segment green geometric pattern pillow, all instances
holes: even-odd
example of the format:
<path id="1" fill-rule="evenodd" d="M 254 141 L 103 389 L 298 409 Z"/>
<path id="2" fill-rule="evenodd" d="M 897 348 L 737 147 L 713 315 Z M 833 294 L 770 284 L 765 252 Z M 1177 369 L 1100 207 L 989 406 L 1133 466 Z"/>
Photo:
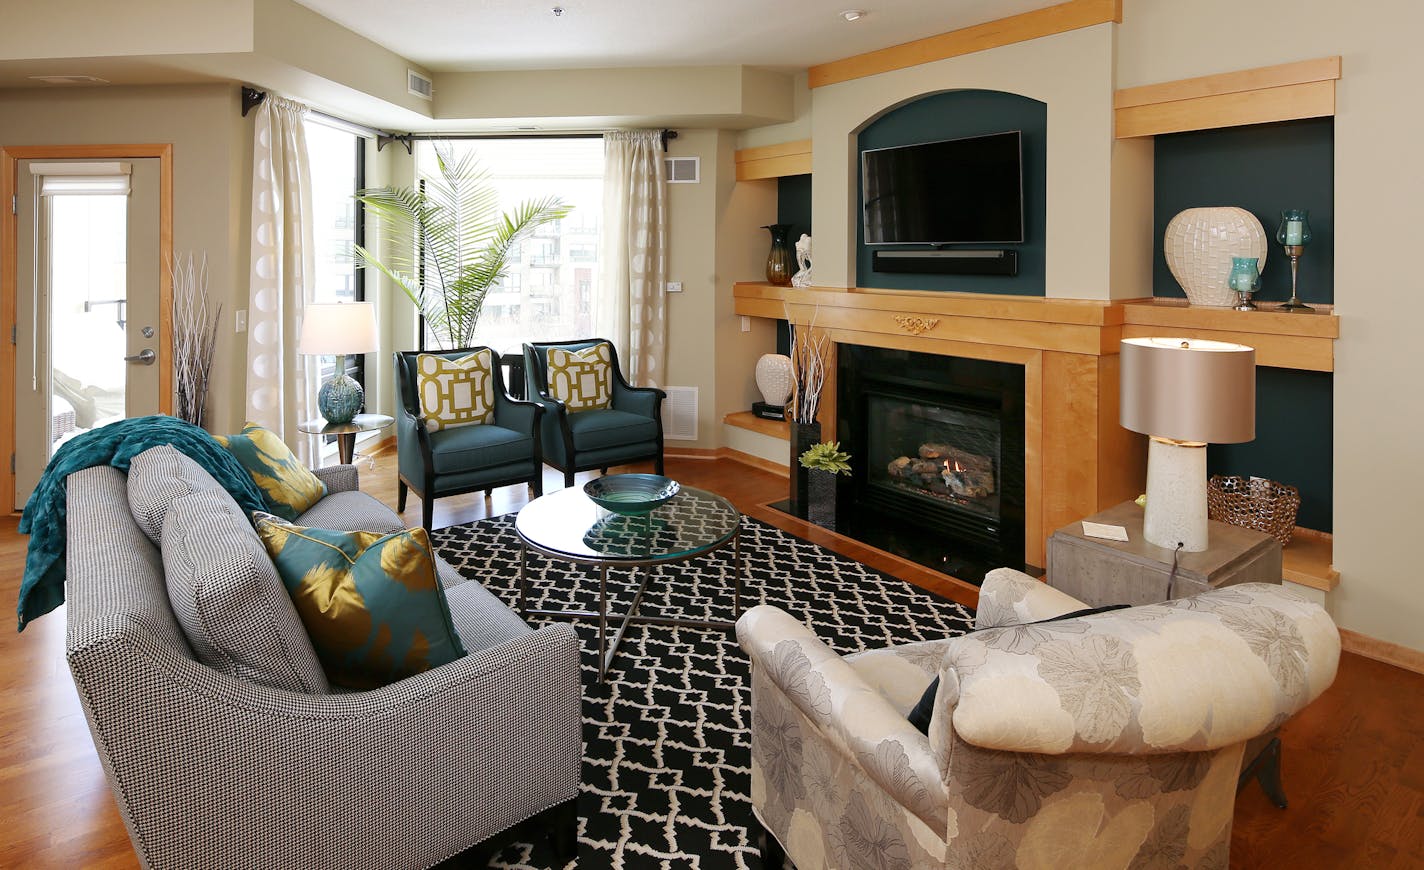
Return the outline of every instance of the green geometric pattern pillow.
<path id="1" fill-rule="evenodd" d="M 374 689 L 463 657 L 465 652 L 451 620 L 443 589 L 438 582 L 429 538 L 423 528 L 390 533 L 336 531 L 299 527 L 267 514 L 257 514 L 256 529 L 292 599 L 331 684 L 353 689 Z"/>
<path id="2" fill-rule="evenodd" d="M 428 431 L 433 431 L 467 425 L 490 423 L 494 415 L 494 380 L 492 374 L 492 352 L 487 349 L 453 360 L 431 354 L 417 355 L 417 391 L 421 412 L 425 416 Z"/>
<path id="3" fill-rule="evenodd" d="M 261 490 L 268 509 L 284 519 L 293 520 L 327 495 L 326 485 L 295 457 L 279 436 L 255 423 L 247 422 L 239 435 L 216 436 L 216 440 L 234 456 L 247 470 Z"/>
<path id="4" fill-rule="evenodd" d="M 560 348 L 549 348 L 547 359 L 549 393 L 552 397 L 563 401 L 570 412 L 608 408 L 611 402 L 612 358 L 610 345 L 605 341 L 573 353 Z"/>

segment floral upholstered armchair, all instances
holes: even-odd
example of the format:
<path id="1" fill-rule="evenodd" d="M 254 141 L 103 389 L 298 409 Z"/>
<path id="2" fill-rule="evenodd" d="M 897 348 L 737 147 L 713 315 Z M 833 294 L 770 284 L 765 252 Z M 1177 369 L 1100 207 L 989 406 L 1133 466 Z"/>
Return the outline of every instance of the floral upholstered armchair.
<path id="1" fill-rule="evenodd" d="M 1339 634 L 1325 610 L 1276 585 L 1246 584 L 1160 604 L 1037 624 L 1025 624 L 1076 610 L 1078 602 L 1019 572 L 999 568 L 985 579 L 974 633 L 840 657 L 788 614 L 770 605 L 750 609 L 737 623 L 738 638 L 752 661 L 752 802 L 772 853 L 782 847 L 799 870 L 873 868 L 1227 867 L 1237 779 L 1246 742 L 1274 729 L 1333 683 L 1339 656 Z M 905 716 L 938 676 L 927 733 L 921 733 Z"/>

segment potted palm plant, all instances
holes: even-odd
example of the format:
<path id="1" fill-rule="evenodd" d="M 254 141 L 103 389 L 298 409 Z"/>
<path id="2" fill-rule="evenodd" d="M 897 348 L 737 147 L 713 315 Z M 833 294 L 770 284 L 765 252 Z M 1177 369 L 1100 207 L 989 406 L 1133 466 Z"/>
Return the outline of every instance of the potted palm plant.
<path id="1" fill-rule="evenodd" d="M 435 146 L 438 173 L 417 187 L 386 187 L 363 190 L 354 196 L 376 217 L 387 240 L 389 253 L 384 258 L 359 245 L 353 249 L 359 267 L 376 269 L 399 287 L 417 307 L 442 349 L 470 347 L 487 293 L 507 273 L 509 255 L 514 246 L 538 227 L 565 217 L 572 208 L 553 196 L 525 201 L 510 212 L 499 213 L 497 192 L 472 152 L 456 158 L 450 146 Z"/>

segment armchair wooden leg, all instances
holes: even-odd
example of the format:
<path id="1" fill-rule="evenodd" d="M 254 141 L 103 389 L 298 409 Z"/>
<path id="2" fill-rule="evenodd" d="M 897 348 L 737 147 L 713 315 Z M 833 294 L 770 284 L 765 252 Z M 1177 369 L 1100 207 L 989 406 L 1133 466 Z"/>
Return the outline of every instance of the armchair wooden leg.
<path id="1" fill-rule="evenodd" d="M 542 497 L 543 493 L 543 479 L 542 470 L 533 477 L 529 483 L 529 487 L 534 498 Z"/>
<path id="2" fill-rule="evenodd" d="M 432 531 L 433 509 L 433 499 L 427 494 L 422 496 L 422 525 L 427 532 Z"/>
<path id="3" fill-rule="evenodd" d="M 570 488 L 573 487 L 574 483 L 575 472 L 571 469 L 564 471 L 564 483 L 566 488 Z"/>
<path id="4" fill-rule="evenodd" d="M 605 476 L 608 474 L 608 466 L 604 466 L 600 468 L 600 475 Z"/>
<path id="5" fill-rule="evenodd" d="M 492 487 L 484 489 L 484 496 L 488 501 L 492 496 L 492 492 L 493 488 Z"/>
<path id="6" fill-rule="evenodd" d="M 578 826 L 579 818 L 577 797 L 552 807 L 540 814 L 556 858 L 562 864 L 576 859 L 578 851 Z"/>
<path id="7" fill-rule="evenodd" d="M 408 492 L 409 488 L 405 481 L 398 478 L 398 513 L 402 513 L 406 510 Z"/>
<path id="8" fill-rule="evenodd" d="M 664 475 L 664 458 L 660 452 L 655 459 L 655 473 L 659 475 Z"/>
<path id="9" fill-rule="evenodd" d="M 761 854 L 763 870 L 784 870 L 787 861 L 785 852 L 777 839 L 757 821 L 758 834 L 757 843 Z"/>
<path id="10" fill-rule="evenodd" d="M 1289 804 L 1282 785 L 1280 768 L 1281 752 L 1281 743 L 1278 737 L 1270 740 L 1255 759 L 1250 760 L 1238 779 L 1238 790 L 1252 779 L 1258 781 L 1267 797 L 1277 808 L 1286 809 Z"/>

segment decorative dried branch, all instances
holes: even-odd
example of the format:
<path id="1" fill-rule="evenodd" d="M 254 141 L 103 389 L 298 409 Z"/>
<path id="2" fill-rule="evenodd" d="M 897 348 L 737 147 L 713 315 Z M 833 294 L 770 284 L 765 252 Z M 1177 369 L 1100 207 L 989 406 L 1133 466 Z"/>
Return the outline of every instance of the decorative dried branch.
<path id="1" fill-rule="evenodd" d="M 208 272 L 206 254 L 196 265 L 193 254 L 175 258 L 172 273 L 173 362 L 175 389 L 174 416 L 199 426 L 203 426 L 209 379 L 216 342 L 216 335 L 222 309 L 220 304 L 210 313 L 208 298 Z"/>
<path id="2" fill-rule="evenodd" d="M 791 354 L 794 389 L 791 404 L 791 419 L 798 424 L 808 425 L 816 422 L 825 381 L 825 371 L 829 338 L 826 332 L 815 329 L 819 313 L 819 306 L 814 307 L 810 321 L 804 326 L 795 325 L 788 305 L 787 316 L 791 341 Z"/>

